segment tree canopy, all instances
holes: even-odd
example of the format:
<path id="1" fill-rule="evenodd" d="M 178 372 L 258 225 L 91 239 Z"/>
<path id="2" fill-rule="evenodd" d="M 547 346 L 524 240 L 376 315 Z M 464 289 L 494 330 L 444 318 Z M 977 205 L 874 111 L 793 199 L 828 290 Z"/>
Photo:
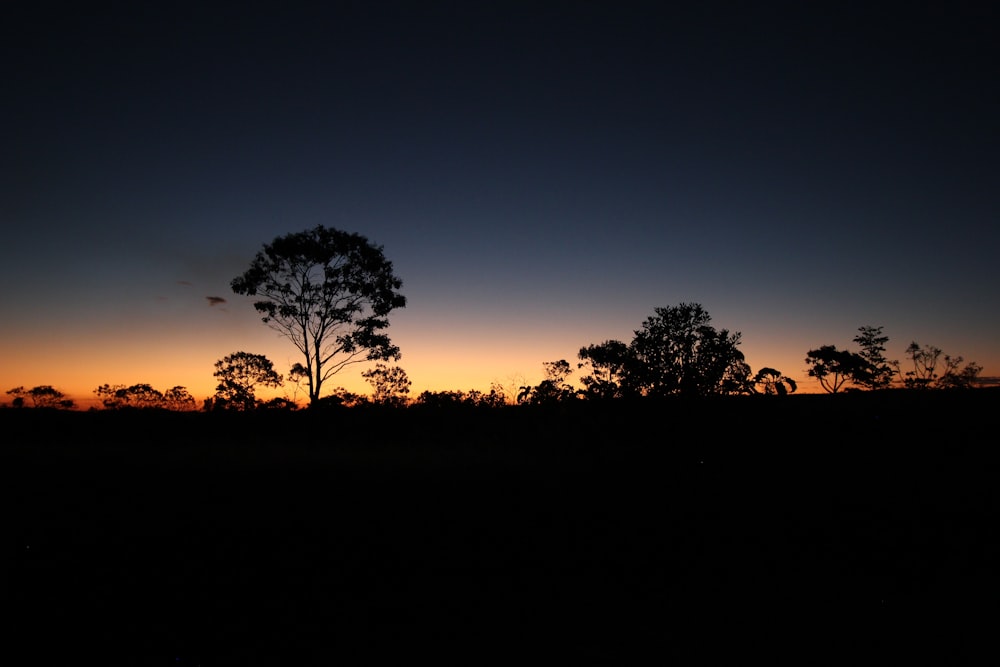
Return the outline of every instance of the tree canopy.
<path id="1" fill-rule="evenodd" d="M 724 329 L 718 330 L 711 326 L 709 314 L 699 303 L 682 303 L 677 306 L 656 308 L 653 316 L 647 318 L 637 331 L 630 347 L 635 362 L 629 380 L 646 395 L 713 395 L 745 392 L 748 386 L 750 371 L 739 348 L 741 334 Z"/>
<path id="2" fill-rule="evenodd" d="M 63 392 L 50 385 L 39 385 L 27 390 L 22 385 L 11 389 L 5 393 L 14 397 L 12 403 L 13 407 L 24 407 L 26 397 L 31 399 L 33 406 L 39 408 L 48 408 L 71 409 L 76 407 L 75 402 L 67 397 Z"/>
<path id="3" fill-rule="evenodd" d="M 256 391 L 257 386 L 278 387 L 282 385 L 282 378 L 273 368 L 273 364 L 266 356 L 240 351 L 229 355 L 215 363 L 214 376 L 220 380 L 216 392 L 216 407 L 238 410 L 252 410 L 257 406 Z"/>
<path id="4" fill-rule="evenodd" d="M 247 271 L 231 282 L 234 293 L 261 297 L 253 303 L 263 322 L 291 340 L 301 353 L 304 362 L 293 365 L 291 376 L 304 379 L 308 386 L 310 404 L 315 405 L 319 399 L 324 382 L 350 364 L 366 361 L 398 360 L 402 354 L 383 331 L 390 325 L 387 317 L 391 311 L 406 306 L 406 298 L 399 292 L 403 282 L 393 273 L 392 263 L 384 256 L 382 247 L 374 245 L 361 235 L 322 226 L 278 237 L 258 252 Z"/>
<path id="5" fill-rule="evenodd" d="M 861 355 L 845 350 L 841 350 L 833 345 L 823 345 L 816 349 L 808 351 L 805 361 L 809 366 L 808 375 L 817 379 L 823 389 L 829 393 L 838 393 L 848 382 L 857 382 L 859 378 L 866 378 L 869 372 L 869 363 Z"/>

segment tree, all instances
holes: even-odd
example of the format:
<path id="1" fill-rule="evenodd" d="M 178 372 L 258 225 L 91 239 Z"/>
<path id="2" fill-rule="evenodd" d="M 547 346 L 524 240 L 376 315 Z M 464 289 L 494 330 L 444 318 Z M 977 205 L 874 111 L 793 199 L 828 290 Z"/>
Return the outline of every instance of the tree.
<path id="1" fill-rule="evenodd" d="M 405 405 L 411 384 L 404 369 L 397 366 L 389 367 L 384 364 L 379 363 L 372 369 L 366 371 L 361 374 L 372 387 L 372 402 L 381 405 L 400 406 Z"/>
<path id="2" fill-rule="evenodd" d="M 293 373 L 305 378 L 308 385 L 310 406 L 319 400 L 324 382 L 350 364 L 366 361 L 399 360 L 400 352 L 383 331 L 389 326 L 387 316 L 393 309 L 405 307 L 406 299 L 399 291 L 403 282 L 393 274 L 392 264 L 384 256 L 382 247 L 373 245 L 362 235 L 320 226 L 313 229 L 276 238 L 259 252 L 246 272 L 231 282 L 234 293 L 262 297 L 253 303 L 263 322 L 291 340 L 303 356 L 305 362 L 293 365 Z"/>
<path id="3" fill-rule="evenodd" d="M 349 391 L 342 387 L 336 387 L 326 395 L 310 406 L 314 409 L 334 409 L 360 407 L 368 404 L 369 402 L 366 396 Z"/>
<path id="4" fill-rule="evenodd" d="M 627 391 L 627 374 L 634 361 L 628 345 L 618 340 L 608 340 L 598 345 L 589 345 L 581 348 L 578 354 L 580 361 L 578 368 L 588 367 L 590 372 L 579 380 L 584 387 L 583 395 L 591 399 L 623 398 Z"/>
<path id="5" fill-rule="evenodd" d="M 256 398 L 255 391 L 257 386 L 278 387 L 283 384 L 281 376 L 273 368 L 273 364 L 266 356 L 239 351 L 227 356 L 216 362 L 214 376 L 220 380 L 216 390 L 214 406 L 237 410 L 253 410 L 256 406 Z"/>
<path id="6" fill-rule="evenodd" d="M 64 393 L 50 385 L 40 385 L 26 391 L 22 385 L 11 389 L 5 393 L 14 397 L 12 403 L 13 407 L 24 407 L 25 397 L 30 398 L 34 407 L 41 408 L 71 409 L 75 407 L 75 401 L 67 398 Z"/>
<path id="7" fill-rule="evenodd" d="M 576 396 L 576 391 L 567 381 L 572 371 L 569 361 L 564 360 L 549 362 L 543 362 L 545 377 L 537 386 L 522 386 L 517 398 L 518 403 L 525 403 L 537 405 L 551 404 L 572 399 Z"/>
<path id="8" fill-rule="evenodd" d="M 181 386 L 175 386 L 163 393 L 163 406 L 170 410 L 181 411 L 190 411 L 195 409 L 196 403 L 195 399 L 185 387 Z"/>
<path id="9" fill-rule="evenodd" d="M 945 355 L 946 371 L 938 381 L 938 387 L 946 389 L 969 389 L 975 386 L 984 367 L 974 362 L 969 362 L 965 367 L 959 368 L 963 360 L 961 356 L 953 358 Z"/>
<path id="10" fill-rule="evenodd" d="M 106 409 L 138 408 L 152 408 L 167 407 L 167 400 L 164 394 L 145 383 L 140 383 L 129 386 L 118 384 L 104 384 L 95 389 L 94 392 L 101 400 Z M 181 390 L 186 391 L 183 387 L 174 387 L 171 392 Z"/>
<path id="11" fill-rule="evenodd" d="M 809 366 L 808 375 L 817 379 L 824 390 L 830 393 L 838 393 L 847 382 L 857 382 L 858 378 L 868 378 L 869 362 L 859 354 L 844 350 L 838 350 L 834 345 L 824 345 L 819 348 L 808 351 L 805 361 Z"/>
<path id="12" fill-rule="evenodd" d="M 983 367 L 970 361 L 964 368 L 960 367 L 964 360 L 961 356 L 953 357 L 943 353 L 941 349 L 930 345 L 921 346 L 912 341 L 905 351 L 912 367 L 910 371 L 900 373 L 905 387 L 912 389 L 939 388 L 972 388 Z M 942 373 L 938 374 L 938 364 L 943 361 Z M 897 371 L 900 366 L 896 363 Z"/>
<path id="13" fill-rule="evenodd" d="M 797 383 L 791 378 L 784 375 L 779 371 L 770 367 L 766 367 L 759 370 L 752 380 L 752 388 L 754 393 L 760 393 L 766 395 L 777 395 L 782 396 L 793 393 L 797 390 Z"/>
<path id="14" fill-rule="evenodd" d="M 644 321 L 642 328 L 636 331 L 630 349 L 634 364 L 626 377 L 628 387 L 648 395 L 670 395 L 703 396 L 740 392 L 747 389 L 750 370 L 738 348 L 741 337 L 740 332 L 729 333 L 727 329 L 717 330 L 710 325 L 711 317 L 700 304 L 682 303 L 675 307 L 655 308 L 655 314 Z"/>
<path id="15" fill-rule="evenodd" d="M 860 346 L 859 356 L 867 362 L 868 368 L 858 374 L 854 379 L 855 383 L 872 390 L 883 389 L 890 386 L 896 371 L 894 366 L 896 362 L 888 361 L 884 355 L 885 345 L 889 340 L 888 336 L 884 336 L 882 327 L 863 326 L 858 329 L 859 334 L 852 340 Z"/>

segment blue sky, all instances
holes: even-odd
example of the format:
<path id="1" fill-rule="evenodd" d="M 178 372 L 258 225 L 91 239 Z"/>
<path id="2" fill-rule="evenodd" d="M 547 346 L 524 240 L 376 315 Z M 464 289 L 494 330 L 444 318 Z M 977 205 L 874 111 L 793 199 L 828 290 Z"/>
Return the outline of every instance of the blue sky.
<path id="1" fill-rule="evenodd" d="M 4 29 L 5 103 L 0 262 L 5 317 L 0 325 L 0 381 L 12 385 L 52 384 L 83 395 L 103 382 L 189 386 L 198 396 L 212 391 L 212 363 L 237 349 L 267 354 L 282 371 L 297 360 L 294 348 L 260 323 L 248 301 L 228 289 L 261 245 L 280 235 L 324 224 L 364 234 L 392 259 L 409 301 L 390 329 L 416 390 L 488 388 L 491 381 L 540 380 L 542 362 L 575 356 L 580 347 L 610 338 L 628 339 L 655 307 L 698 301 L 719 327 L 742 332 L 748 363 L 804 378 L 806 350 L 828 343 L 849 347 L 859 325 L 883 325 L 895 359 L 912 339 L 983 364 L 985 375 L 1000 375 L 1000 308 L 995 267 L 998 244 L 998 109 L 996 23 L 991 11 L 971 6 L 916 7 L 910 3 L 863 3 L 823 7 L 810 3 L 698 3 L 686 8 L 665 3 L 335 3 L 305 5 L 44 5 L 14 11 Z M 359 367 L 334 384 L 364 389 Z"/>

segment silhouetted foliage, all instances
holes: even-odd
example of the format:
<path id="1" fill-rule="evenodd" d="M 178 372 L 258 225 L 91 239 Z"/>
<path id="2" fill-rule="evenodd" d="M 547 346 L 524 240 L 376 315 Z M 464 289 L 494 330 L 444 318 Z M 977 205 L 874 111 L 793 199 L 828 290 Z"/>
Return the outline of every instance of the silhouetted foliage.
<path id="1" fill-rule="evenodd" d="M 145 383 L 139 383 L 128 386 L 121 384 L 105 384 L 98 387 L 94 390 L 95 395 L 99 398 L 106 409 L 115 409 L 132 408 L 141 409 L 162 408 L 179 411 L 195 409 L 195 400 L 183 386 L 175 386 L 164 393 Z"/>
<path id="2" fill-rule="evenodd" d="M 944 389 L 960 389 L 973 387 L 983 367 L 972 361 L 962 367 L 964 360 L 962 356 L 953 357 L 943 353 L 941 349 L 931 345 L 921 346 L 912 341 L 905 351 L 911 364 L 911 370 L 900 373 L 904 386 L 911 389 L 939 388 Z M 939 363 L 941 366 L 939 374 Z"/>
<path id="3" fill-rule="evenodd" d="M 280 375 L 274 371 L 272 363 L 266 356 L 239 351 L 229 355 L 216 362 L 214 376 L 220 380 L 216 390 L 213 409 L 250 410 L 255 408 L 257 402 L 255 392 L 257 386 L 278 387 L 283 383 Z"/>
<path id="4" fill-rule="evenodd" d="M 738 347 L 741 337 L 739 332 L 731 333 L 727 329 L 717 330 L 710 325 L 711 318 L 700 304 L 682 303 L 675 307 L 656 308 L 654 315 L 648 318 L 636 332 L 630 348 L 634 361 L 627 375 L 627 384 L 631 390 L 637 390 L 647 395 L 658 396 L 672 395 L 701 396 L 748 392 L 750 369 Z"/>
<path id="5" fill-rule="evenodd" d="M 823 389 L 829 393 L 837 393 L 843 389 L 846 383 L 855 382 L 856 378 L 866 376 L 869 366 L 868 362 L 858 354 L 845 350 L 839 350 L 833 345 L 824 345 L 819 348 L 808 351 L 805 361 L 809 366 L 808 375 L 817 379 Z"/>
<path id="6" fill-rule="evenodd" d="M 302 354 L 305 362 L 294 365 L 293 373 L 307 381 L 310 405 L 319 400 L 324 382 L 349 364 L 367 361 L 400 359 L 400 351 L 383 331 L 389 326 L 387 316 L 392 310 L 406 306 L 405 297 L 398 291 L 402 284 L 380 246 L 373 245 L 364 236 L 321 226 L 313 229 L 276 238 L 259 252 L 246 272 L 232 281 L 231 286 L 235 293 L 263 297 L 253 305 L 262 315 L 263 322 L 291 340 Z"/>
<path id="7" fill-rule="evenodd" d="M 590 399 L 604 399 L 621 398 L 629 394 L 632 388 L 627 381 L 629 370 L 635 366 L 635 360 L 628 345 L 619 340 L 608 340 L 598 345 L 589 345 L 580 349 L 578 357 L 581 361 L 577 368 L 588 367 L 590 372 L 579 379 L 584 386 L 583 395 Z"/>
<path id="8" fill-rule="evenodd" d="M 494 385 L 488 393 L 477 390 L 463 391 L 448 390 L 438 391 L 425 390 L 416 397 L 414 404 L 420 406 L 443 408 L 461 406 L 491 408 L 497 408 L 507 404 L 506 396 L 502 388 Z"/>
<path id="9" fill-rule="evenodd" d="M 33 407 L 40 408 L 72 409 L 76 407 L 75 402 L 67 398 L 64 393 L 50 385 L 40 385 L 27 390 L 20 386 L 10 389 L 6 393 L 13 396 L 12 407 L 20 408 L 25 406 L 25 399 L 30 397 Z"/>
<path id="10" fill-rule="evenodd" d="M 284 397 L 275 397 L 266 401 L 259 401 L 257 404 L 257 409 L 272 410 L 293 411 L 299 408 L 298 407 L 295 402 Z"/>
<path id="11" fill-rule="evenodd" d="M 797 390 L 797 383 L 791 378 L 784 375 L 779 371 L 770 367 L 766 367 L 759 370 L 754 376 L 752 386 L 753 392 L 765 395 L 777 395 L 782 396 L 793 393 Z"/>
<path id="12" fill-rule="evenodd" d="M 175 386 L 163 393 L 163 406 L 168 409 L 178 411 L 185 411 L 194 410 L 196 406 L 196 402 L 194 398 L 184 386 Z"/>
<path id="13" fill-rule="evenodd" d="M 567 381 L 572 372 L 569 362 L 565 360 L 556 361 L 543 363 L 545 378 L 536 386 L 522 386 L 516 400 L 519 404 L 546 405 L 558 403 L 576 398 L 577 392 Z"/>
<path id="14" fill-rule="evenodd" d="M 380 363 L 361 374 L 372 387 L 372 402 L 379 405 L 400 407 L 406 404 L 411 384 L 403 368 L 396 366 L 391 367 Z"/>
<path id="15" fill-rule="evenodd" d="M 363 406 L 369 404 L 369 400 L 366 396 L 349 391 L 342 387 L 336 387 L 315 402 L 310 404 L 310 408 L 321 409 L 327 409 L 350 408 Z"/>
<path id="16" fill-rule="evenodd" d="M 854 383 L 871 390 L 883 389 L 890 386 L 896 371 L 894 366 L 897 362 L 888 361 L 884 355 L 885 345 L 889 340 L 888 336 L 884 336 L 882 327 L 863 326 L 858 329 L 859 333 L 853 340 L 862 348 L 858 354 L 867 364 L 867 368 L 859 370 L 852 379 Z"/>

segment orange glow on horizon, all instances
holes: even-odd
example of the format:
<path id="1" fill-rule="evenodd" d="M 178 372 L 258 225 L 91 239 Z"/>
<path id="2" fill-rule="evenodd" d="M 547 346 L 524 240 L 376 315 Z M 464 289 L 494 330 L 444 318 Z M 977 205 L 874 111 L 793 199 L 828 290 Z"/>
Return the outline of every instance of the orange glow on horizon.
<path id="1" fill-rule="evenodd" d="M 191 329 L 147 326 L 134 328 L 127 335 L 118 329 L 100 330 L 66 340 L 55 335 L 4 341 L 5 348 L 20 351 L 0 368 L 0 404 L 10 404 L 6 391 L 17 386 L 52 385 L 74 400 L 79 408 L 101 407 L 92 390 L 103 384 L 148 384 L 163 392 L 175 386 L 184 386 L 200 404 L 215 393 L 214 362 L 237 350 L 267 355 L 278 372 L 286 377 L 290 366 L 300 360 L 296 347 L 248 313 L 235 320 L 234 313 Z M 474 322 L 464 328 L 455 323 L 417 329 L 414 321 L 401 318 L 400 326 L 393 325 L 393 339 L 404 353 L 399 363 L 412 382 L 410 397 L 415 399 L 422 391 L 488 391 L 494 382 L 514 392 L 520 385 L 536 385 L 542 378 L 543 362 L 566 359 L 574 369 L 571 379 L 578 387 L 577 355 L 580 347 L 612 338 L 627 338 L 628 329 L 608 332 L 595 330 L 569 336 L 563 330 L 534 334 L 529 326 L 498 328 Z M 797 394 L 824 393 L 818 382 L 807 376 L 804 359 L 809 342 L 774 343 L 746 337 L 740 348 L 754 372 L 768 365 L 797 381 Z M 338 387 L 367 396 L 372 390 L 360 373 L 371 365 L 367 362 L 350 366 L 324 383 L 324 395 Z M 283 389 L 258 391 L 260 398 L 285 397 L 305 405 L 306 391 L 288 384 Z M 1000 376 L 1000 360 L 974 359 L 984 366 L 982 377 Z"/>

